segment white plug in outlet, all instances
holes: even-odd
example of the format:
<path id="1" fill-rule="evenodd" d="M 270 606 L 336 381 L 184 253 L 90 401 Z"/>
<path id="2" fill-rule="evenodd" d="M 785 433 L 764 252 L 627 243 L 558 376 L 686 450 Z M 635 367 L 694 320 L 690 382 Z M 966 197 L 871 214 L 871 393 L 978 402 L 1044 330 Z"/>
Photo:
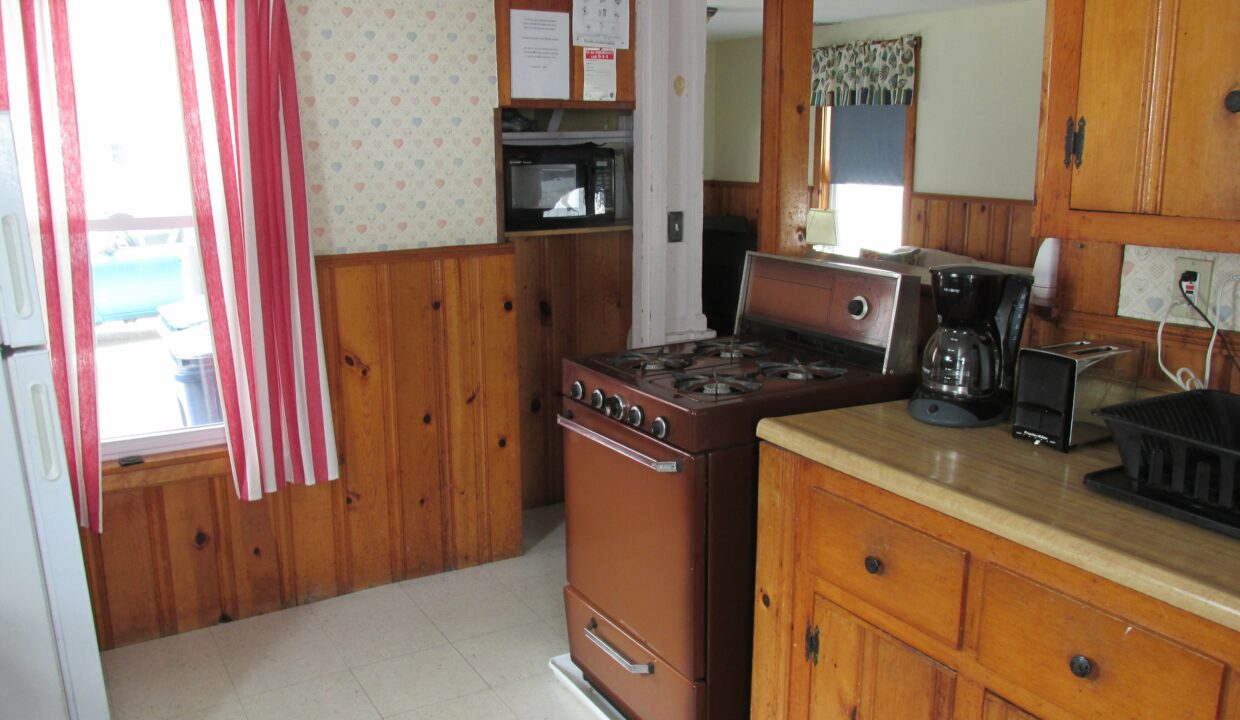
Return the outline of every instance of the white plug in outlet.
<path id="1" fill-rule="evenodd" d="M 1184 303 L 1180 290 L 1181 277 L 1186 273 L 1196 273 L 1196 281 L 1185 291 L 1202 312 L 1210 312 L 1209 303 L 1211 297 L 1210 292 L 1214 263 L 1209 259 L 1180 257 L 1176 259 L 1172 279 L 1173 303 L 1179 303 L 1173 307 L 1170 317 L 1197 321 L 1197 324 L 1205 325 L 1196 311 Z"/>

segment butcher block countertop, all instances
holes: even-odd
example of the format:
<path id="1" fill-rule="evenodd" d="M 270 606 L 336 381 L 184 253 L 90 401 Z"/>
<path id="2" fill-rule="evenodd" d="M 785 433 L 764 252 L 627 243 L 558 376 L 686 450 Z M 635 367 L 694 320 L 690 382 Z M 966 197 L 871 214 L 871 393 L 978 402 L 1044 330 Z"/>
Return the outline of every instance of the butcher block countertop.
<path id="1" fill-rule="evenodd" d="M 1009 425 L 971 429 L 940 428 L 919 422 L 907 414 L 905 401 L 761 420 L 756 434 L 766 441 L 932 509 L 1240 632 L 1240 541 L 1099 495 L 1082 485 L 1084 473 L 1120 465 L 1118 449 L 1110 442 L 1065 453 L 1011 438 Z"/>

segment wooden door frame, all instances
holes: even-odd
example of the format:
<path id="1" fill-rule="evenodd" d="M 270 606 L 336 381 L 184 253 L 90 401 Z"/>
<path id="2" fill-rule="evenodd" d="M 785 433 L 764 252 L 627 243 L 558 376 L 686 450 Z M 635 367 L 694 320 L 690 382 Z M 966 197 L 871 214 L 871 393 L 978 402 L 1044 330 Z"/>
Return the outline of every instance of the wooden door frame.
<path id="1" fill-rule="evenodd" d="M 759 249 L 763 252 L 788 255 L 804 253 L 804 231 L 808 199 L 806 180 L 809 157 L 809 103 L 808 90 L 810 82 L 814 0 L 765 0 L 763 11 L 763 47 L 761 107 Z"/>

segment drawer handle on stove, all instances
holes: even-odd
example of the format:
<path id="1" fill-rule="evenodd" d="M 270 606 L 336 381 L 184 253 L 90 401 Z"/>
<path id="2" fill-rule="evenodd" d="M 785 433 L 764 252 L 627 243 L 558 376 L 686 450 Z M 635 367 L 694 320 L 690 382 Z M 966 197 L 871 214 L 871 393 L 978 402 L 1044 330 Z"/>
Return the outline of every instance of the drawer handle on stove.
<path id="1" fill-rule="evenodd" d="M 582 426 L 560 414 L 556 420 L 560 426 L 575 432 L 608 448 L 659 473 L 680 473 L 682 464 L 678 461 L 658 461 L 601 434 Z"/>
<path id="2" fill-rule="evenodd" d="M 598 626 L 596 620 L 592 619 L 584 629 L 585 635 L 597 646 L 613 660 L 631 674 L 642 675 L 651 675 L 654 671 L 653 663 L 635 664 L 626 659 L 622 654 L 608 643 L 595 632 Z"/>

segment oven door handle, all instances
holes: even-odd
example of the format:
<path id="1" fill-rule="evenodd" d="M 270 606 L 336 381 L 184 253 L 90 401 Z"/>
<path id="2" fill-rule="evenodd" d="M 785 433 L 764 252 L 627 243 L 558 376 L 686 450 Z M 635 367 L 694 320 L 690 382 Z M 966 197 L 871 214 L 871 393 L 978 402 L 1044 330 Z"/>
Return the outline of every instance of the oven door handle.
<path id="1" fill-rule="evenodd" d="M 568 430 L 575 432 L 612 450 L 658 473 L 679 473 L 682 468 L 681 464 L 678 460 L 664 461 L 655 460 L 640 452 L 610 438 L 602 434 L 589 429 L 567 418 L 562 414 L 557 416 L 557 423 Z"/>
<path id="2" fill-rule="evenodd" d="M 637 664 L 631 662 L 594 631 L 598 628 L 596 620 L 591 619 L 588 625 L 584 628 L 584 632 L 588 639 L 598 647 L 613 660 L 628 672 L 637 675 L 652 675 L 654 671 L 653 663 Z"/>

